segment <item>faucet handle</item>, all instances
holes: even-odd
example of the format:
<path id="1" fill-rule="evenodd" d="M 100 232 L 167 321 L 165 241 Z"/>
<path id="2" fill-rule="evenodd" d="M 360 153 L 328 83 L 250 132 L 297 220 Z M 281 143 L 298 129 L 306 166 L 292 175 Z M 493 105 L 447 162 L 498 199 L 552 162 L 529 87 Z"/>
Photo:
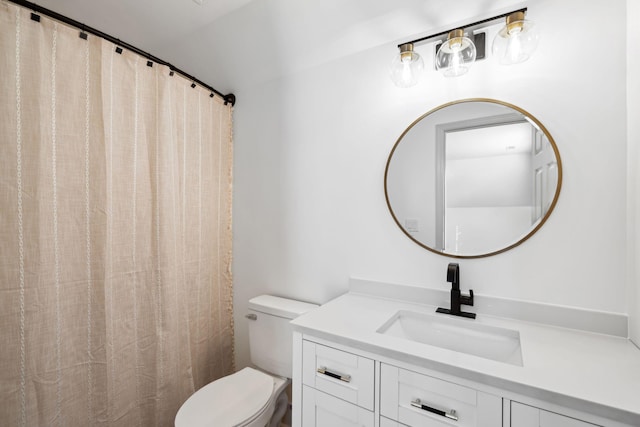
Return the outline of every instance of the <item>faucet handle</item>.
<path id="1" fill-rule="evenodd" d="M 466 305 L 473 306 L 474 304 L 474 297 L 473 290 L 469 288 L 469 295 L 465 295 L 461 293 L 460 298 L 460 303 Z"/>

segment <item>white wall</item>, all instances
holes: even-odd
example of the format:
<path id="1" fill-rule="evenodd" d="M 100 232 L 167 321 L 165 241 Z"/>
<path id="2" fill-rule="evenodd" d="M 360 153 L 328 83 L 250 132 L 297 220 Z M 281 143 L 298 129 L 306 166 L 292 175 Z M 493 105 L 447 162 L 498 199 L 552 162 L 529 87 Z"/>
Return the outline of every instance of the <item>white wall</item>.
<path id="1" fill-rule="evenodd" d="M 489 258 L 460 261 L 463 289 L 473 288 L 476 293 L 623 313 L 627 311 L 626 286 L 627 153 L 625 45 L 613 42 L 625 17 L 625 3 L 604 0 L 580 1 L 531 0 L 528 17 L 536 21 L 542 34 L 538 52 L 528 63 L 505 68 L 488 60 L 477 63 L 467 76 L 447 80 L 428 67 L 427 79 L 412 89 L 398 89 L 388 80 L 387 65 L 396 50 L 394 43 L 363 51 L 289 76 L 236 90 L 239 101 L 235 110 L 234 268 L 237 352 L 238 368 L 248 363 L 246 313 L 247 299 L 264 292 L 322 303 L 347 291 L 349 276 L 446 289 L 446 266 L 452 259 L 432 254 L 410 241 L 395 225 L 384 201 L 383 175 L 388 153 L 404 128 L 429 109 L 454 99 L 489 96 L 522 107 L 545 124 L 559 147 L 564 169 L 563 188 L 554 213 L 538 233 L 522 245 L 506 253 Z M 418 47 L 431 65 L 432 46 Z"/>
<path id="2" fill-rule="evenodd" d="M 629 289 L 630 337 L 640 348 L 640 266 L 637 265 L 640 254 L 640 184 L 638 180 L 640 176 L 640 124 L 638 120 L 640 113 L 640 31 L 634 18 L 640 15 L 640 3 L 636 0 L 627 0 L 627 86 L 628 154 L 628 160 L 629 172 L 628 176 L 629 224 L 629 251 L 628 255 L 629 277 Z"/>

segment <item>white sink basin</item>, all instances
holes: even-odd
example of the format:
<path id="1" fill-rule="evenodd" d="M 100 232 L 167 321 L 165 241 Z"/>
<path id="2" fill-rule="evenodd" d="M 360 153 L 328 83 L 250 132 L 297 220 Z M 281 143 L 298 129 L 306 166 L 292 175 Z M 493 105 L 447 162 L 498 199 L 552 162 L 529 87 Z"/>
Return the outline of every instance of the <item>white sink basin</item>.
<path id="1" fill-rule="evenodd" d="M 523 366 L 520 339 L 520 335 L 518 331 L 483 324 L 471 319 L 458 318 L 444 314 L 428 314 L 402 310 L 398 312 L 376 331 L 380 333 L 443 348 L 514 365 Z"/>

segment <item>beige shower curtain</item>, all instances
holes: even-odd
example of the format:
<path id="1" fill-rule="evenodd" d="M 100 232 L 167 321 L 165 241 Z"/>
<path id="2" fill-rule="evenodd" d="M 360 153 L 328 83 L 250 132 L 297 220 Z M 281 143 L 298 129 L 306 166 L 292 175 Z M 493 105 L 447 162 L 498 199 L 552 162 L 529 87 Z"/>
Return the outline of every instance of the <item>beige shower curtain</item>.
<path id="1" fill-rule="evenodd" d="M 0 424 L 10 426 L 170 426 L 181 403 L 196 389 L 233 371 L 233 335 L 231 274 L 231 172 L 232 162 L 231 107 L 204 89 L 158 65 L 128 51 L 116 52 L 116 45 L 91 35 L 84 41 L 78 30 L 42 16 L 40 22 L 31 19 L 30 11 L 1 0 L 0 15 Z"/>

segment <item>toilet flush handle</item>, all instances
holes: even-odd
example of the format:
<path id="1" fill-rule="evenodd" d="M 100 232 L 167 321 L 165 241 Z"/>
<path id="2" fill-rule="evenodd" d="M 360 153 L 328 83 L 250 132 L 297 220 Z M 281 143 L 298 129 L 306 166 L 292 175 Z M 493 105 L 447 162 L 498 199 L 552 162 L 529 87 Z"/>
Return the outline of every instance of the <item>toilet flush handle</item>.
<path id="1" fill-rule="evenodd" d="M 257 320 L 257 315 L 252 313 L 248 314 L 246 314 L 245 317 L 250 320 L 254 321 Z"/>

